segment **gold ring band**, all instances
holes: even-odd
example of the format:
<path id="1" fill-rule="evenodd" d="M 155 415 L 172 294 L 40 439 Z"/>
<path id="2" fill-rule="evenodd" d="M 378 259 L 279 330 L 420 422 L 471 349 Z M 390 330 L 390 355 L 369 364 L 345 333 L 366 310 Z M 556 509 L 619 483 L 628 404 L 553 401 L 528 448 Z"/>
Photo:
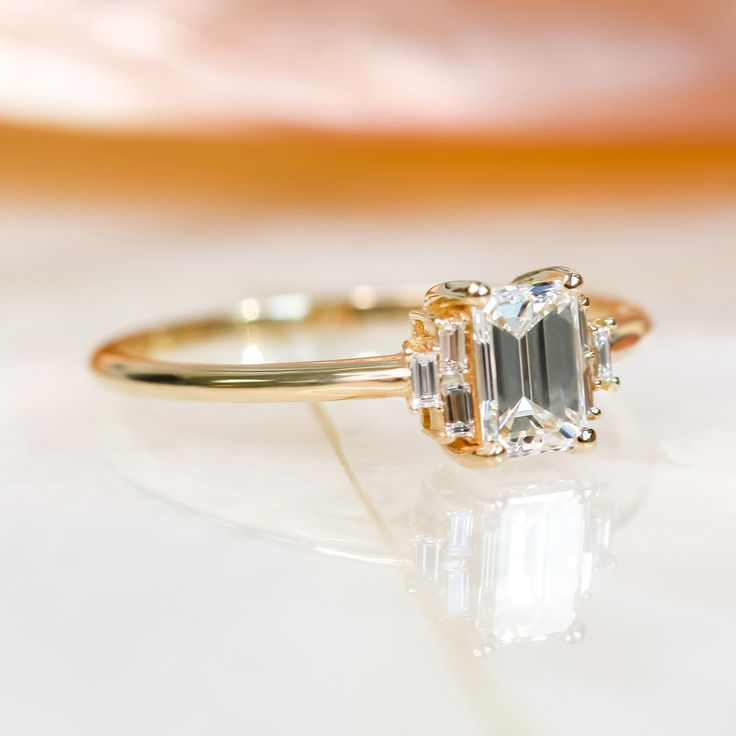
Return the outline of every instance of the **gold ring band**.
<path id="1" fill-rule="evenodd" d="M 160 350 L 233 333 L 243 333 L 246 338 L 249 328 L 278 329 L 285 325 L 297 326 L 358 324 L 374 318 L 399 318 L 406 320 L 410 309 L 421 303 L 417 290 L 406 286 L 390 293 L 367 287 L 357 287 L 344 298 L 322 300 L 302 293 L 244 299 L 225 312 L 205 318 L 176 323 L 131 334 L 102 345 L 92 358 L 94 370 L 105 377 L 113 379 L 118 387 L 137 394 L 177 399 L 238 402 L 326 401 L 365 398 L 407 397 L 409 373 L 406 357 L 401 352 L 391 355 L 302 362 L 246 364 L 205 364 L 162 361 L 154 357 Z"/>
<path id="2" fill-rule="evenodd" d="M 447 282 L 428 291 L 423 304 L 418 290 L 408 287 L 387 291 L 365 287 L 356 288 L 343 299 L 320 299 L 301 294 L 245 299 L 223 314 L 137 332 L 106 343 L 96 351 L 92 359 L 93 369 L 120 388 L 144 395 L 178 399 L 245 402 L 314 401 L 396 397 L 412 400 L 413 357 L 424 350 L 435 324 L 456 320 L 492 293 L 482 282 Z M 357 325 L 369 319 L 394 317 L 406 320 L 411 316 L 415 330 L 402 351 L 388 355 L 290 363 L 220 364 L 173 362 L 156 356 L 165 349 L 230 333 L 243 333 L 247 340 L 249 328 L 278 331 L 283 325 Z M 609 325 L 609 348 L 617 354 L 635 345 L 650 328 L 649 317 L 639 308 L 617 299 L 588 297 L 578 293 L 582 278 L 568 269 L 546 269 L 518 278 L 514 284 L 551 283 L 575 291 L 577 302 L 584 306 L 588 325 Z M 446 444 L 453 444 L 442 431 L 433 431 L 432 422 L 440 408 L 440 399 L 431 405 L 418 402 L 412 408 L 425 414 L 424 426 Z M 446 376 L 444 394 L 451 396 L 456 387 Z M 428 349 L 432 356 L 440 351 L 439 338 Z M 472 454 L 483 444 L 479 439 Z M 476 380 L 462 379 L 469 385 Z"/>
<path id="3" fill-rule="evenodd" d="M 237 303 L 231 310 L 212 317 L 176 323 L 130 334 L 104 344 L 94 354 L 92 364 L 96 372 L 114 381 L 118 388 L 138 394 L 165 398 L 236 402 L 325 401 L 366 398 L 407 397 L 409 390 L 409 370 L 404 352 L 381 356 L 289 363 L 214 365 L 163 361 L 152 357 L 161 349 L 243 330 L 255 324 L 267 327 L 295 321 L 345 324 L 346 319 L 357 322 L 376 316 L 395 316 L 406 320 L 409 309 L 418 307 L 419 301 L 407 302 L 399 297 L 393 300 L 368 287 L 360 287 L 340 301 L 322 300 L 299 294 L 257 299 L 249 298 Z M 616 352 L 634 346 L 649 329 L 649 319 L 641 309 L 618 300 L 590 297 L 591 312 L 597 315 L 615 317 L 619 328 L 617 338 L 612 347 Z M 289 303 L 304 305 L 305 309 L 292 316 L 282 307 Z"/>

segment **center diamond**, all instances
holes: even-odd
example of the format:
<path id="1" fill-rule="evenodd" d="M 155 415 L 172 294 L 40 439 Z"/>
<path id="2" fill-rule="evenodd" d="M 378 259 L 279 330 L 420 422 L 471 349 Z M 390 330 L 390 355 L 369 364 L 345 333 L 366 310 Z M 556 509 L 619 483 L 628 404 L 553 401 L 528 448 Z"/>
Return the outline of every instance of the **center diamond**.
<path id="1" fill-rule="evenodd" d="M 516 285 L 493 290 L 485 307 L 473 309 L 473 333 L 480 428 L 483 443 L 503 446 L 509 456 L 572 448 L 587 418 L 584 351 L 586 330 L 577 295 L 558 280 L 544 283 Z"/>

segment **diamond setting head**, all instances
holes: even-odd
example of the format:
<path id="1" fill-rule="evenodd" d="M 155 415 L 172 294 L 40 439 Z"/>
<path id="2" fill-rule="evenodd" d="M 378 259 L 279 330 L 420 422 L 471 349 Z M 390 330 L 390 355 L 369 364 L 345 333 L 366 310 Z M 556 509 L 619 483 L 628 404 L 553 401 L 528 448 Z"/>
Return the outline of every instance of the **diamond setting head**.
<path id="1" fill-rule="evenodd" d="M 413 314 L 415 339 L 409 342 L 412 387 L 411 408 L 424 412 L 423 427 L 455 453 L 493 459 L 567 450 L 588 442 L 591 431 L 587 423 L 598 411 L 591 402 L 594 389 L 618 386 L 611 364 L 611 320 L 587 321 L 588 300 L 579 290 L 583 277 L 571 269 L 555 267 L 524 275 L 509 285 L 491 289 L 481 281 L 449 282 L 431 288 L 426 297 L 424 309 Z"/>

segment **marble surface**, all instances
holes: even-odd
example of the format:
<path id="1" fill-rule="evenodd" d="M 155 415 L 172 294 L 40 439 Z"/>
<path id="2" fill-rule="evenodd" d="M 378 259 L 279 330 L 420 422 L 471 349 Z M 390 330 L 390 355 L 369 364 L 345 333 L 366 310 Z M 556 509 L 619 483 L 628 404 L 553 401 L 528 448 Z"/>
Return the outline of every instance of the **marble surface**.
<path id="1" fill-rule="evenodd" d="M 580 215 L 536 208 L 453 221 L 395 222 L 281 220 L 249 221 L 22 206 L 0 209 L 0 303 L 4 318 L 0 518 L 0 725 L 7 734 L 378 734 L 692 734 L 733 734 L 736 724 L 731 697 L 736 669 L 736 484 L 734 473 L 736 338 L 729 285 L 736 218 L 730 205 L 705 209 L 649 213 L 613 210 Z M 600 446 L 593 452 L 511 462 L 496 472 L 464 474 L 448 463 L 399 400 L 306 407 L 148 403 L 108 391 L 89 374 L 85 362 L 91 346 L 111 332 L 264 291 L 332 288 L 338 283 L 405 281 L 424 283 L 476 276 L 499 282 L 549 261 L 573 265 L 585 274 L 591 291 L 630 294 L 652 309 L 657 328 L 639 350 L 620 363 L 623 391 L 601 397 Z M 497 646 L 482 602 L 490 590 L 517 626 L 530 616 L 549 637 Z M 491 578 L 486 575 L 489 545 L 501 545 L 509 523 L 530 541 L 538 556 Z M 400 327 L 369 336 L 377 350 L 393 350 Z M 560 525 L 589 546 L 556 546 L 553 530 Z M 528 498 L 525 516 L 499 518 L 511 498 Z"/>

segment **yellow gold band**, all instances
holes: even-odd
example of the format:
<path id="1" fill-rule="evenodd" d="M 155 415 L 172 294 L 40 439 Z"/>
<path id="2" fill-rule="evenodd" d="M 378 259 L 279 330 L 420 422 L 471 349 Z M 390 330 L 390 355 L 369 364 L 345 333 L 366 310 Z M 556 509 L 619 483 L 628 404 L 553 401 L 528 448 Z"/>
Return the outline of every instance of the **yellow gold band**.
<path id="1" fill-rule="evenodd" d="M 228 333 L 242 333 L 247 337 L 248 328 L 256 326 L 266 330 L 277 330 L 286 325 L 344 325 L 378 317 L 402 318 L 409 324 L 409 311 L 421 304 L 423 291 L 410 287 L 396 289 L 388 293 L 368 287 L 358 287 L 342 300 L 318 299 L 298 294 L 243 300 L 228 312 L 208 318 L 182 322 L 135 333 L 109 342 L 98 349 L 91 360 L 94 370 L 123 389 L 139 394 L 166 398 L 240 402 L 323 401 L 365 398 L 408 397 L 410 390 L 410 370 L 404 352 L 380 356 L 304 362 L 257 364 L 212 364 L 173 362 L 157 358 L 156 353 L 173 346 L 211 338 Z M 649 330 L 650 321 L 641 309 L 618 300 L 590 297 L 591 317 L 615 317 L 616 325 L 611 347 L 618 352 L 631 347 Z"/>

